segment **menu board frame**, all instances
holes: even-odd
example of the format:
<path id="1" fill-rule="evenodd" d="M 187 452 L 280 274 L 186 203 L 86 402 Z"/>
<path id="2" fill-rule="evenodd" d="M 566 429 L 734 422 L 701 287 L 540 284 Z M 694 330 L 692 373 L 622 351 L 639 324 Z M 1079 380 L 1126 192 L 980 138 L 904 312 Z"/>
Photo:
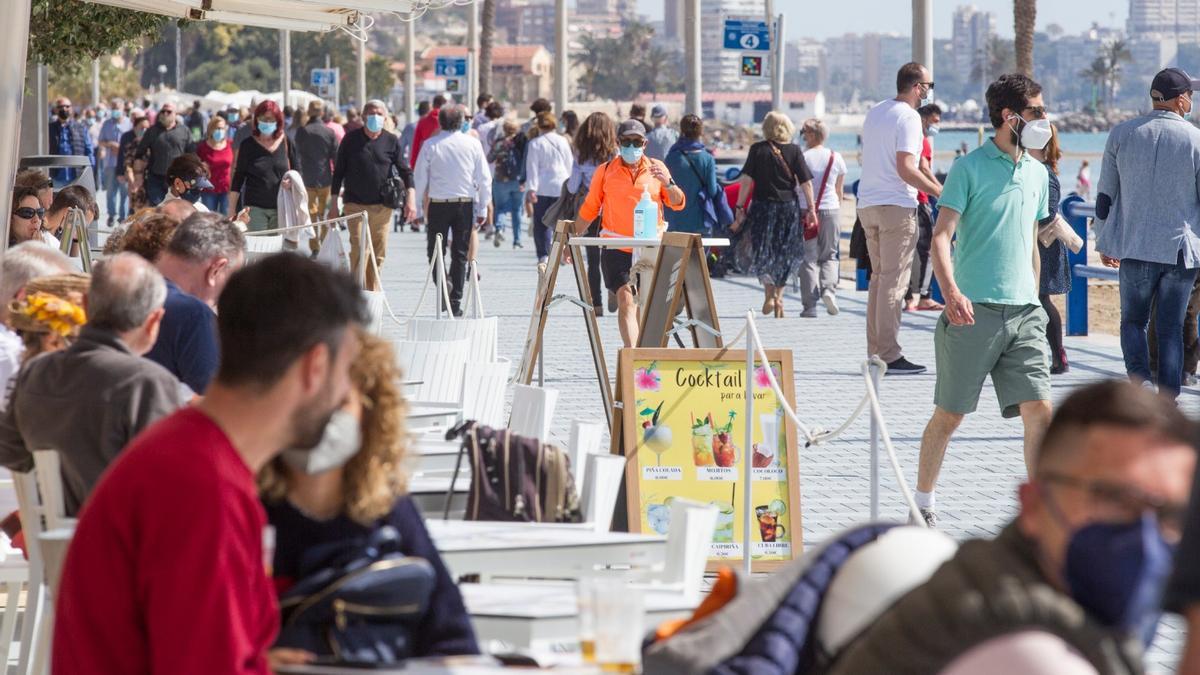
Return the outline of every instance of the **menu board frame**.
<path id="1" fill-rule="evenodd" d="M 669 368 L 671 363 L 728 363 L 731 367 L 729 372 L 745 373 L 746 354 L 745 350 L 713 349 L 626 348 L 619 351 L 617 372 L 619 405 L 619 423 L 615 430 L 621 440 L 620 452 L 628 458 L 625 479 L 629 532 L 642 532 L 642 497 L 646 490 L 642 463 L 639 458 L 639 434 L 644 430 L 638 419 L 643 416 L 637 404 L 638 392 L 635 373 L 635 364 L 648 361 L 656 362 L 659 368 Z M 783 413 L 781 420 L 786 447 L 786 461 L 782 475 L 787 484 L 787 512 L 783 519 L 790 545 L 790 557 L 774 560 L 752 560 L 752 572 L 770 572 L 799 557 L 803 550 L 803 540 L 798 441 L 796 426 L 787 415 Z M 784 349 L 765 350 L 769 363 L 778 365 L 776 378 L 785 395 L 787 405 L 795 410 L 795 398 L 792 351 Z M 734 513 L 733 531 L 738 532 L 744 522 L 742 486 L 744 482 L 744 460 L 748 458 L 744 454 L 735 464 L 737 477 L 727 482 L 737 486 L 735 497 L 730 500 Z M 709 558 L 706 568 L 712 572 L 721 567 L 740 564 L 743 557 L 738 556 Z M 745 379 L 739 387 L 724 387 L 739 394 L 732 406 L 739 415 L 744 411 Z M 744 445 L 744 426 L 730 434 L 736 446 Z M 656 494 L 669 487 L 669 480 L 652 480 Z M 683 442 L 691 444 L 693 440 L 676 438 L 678 432 L 673 429 L 672 448 Z M 682 475 L 676 479 L 681 486 L 688 479 L 688 467 L 683 467 Z M 699 484 L 698 467 L 690 482 Z M 645 455 L 653 462 L 655 455 L 648 450 Z M 735 536 L 732 542 L 740 546 L 741 536 Z M 756 403 L 756 416 L 763 412 Z"/>

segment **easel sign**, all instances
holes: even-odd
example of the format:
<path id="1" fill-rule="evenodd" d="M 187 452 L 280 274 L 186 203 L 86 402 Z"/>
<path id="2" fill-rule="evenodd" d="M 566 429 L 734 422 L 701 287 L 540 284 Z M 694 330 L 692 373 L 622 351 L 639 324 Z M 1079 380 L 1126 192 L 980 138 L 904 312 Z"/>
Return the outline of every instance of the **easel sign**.
<path id="1" fill-rule="evenodd" d="M 752 570 L 770 571 L 797 557 L 802 549 L 801 510 L 796 429 L 786 416 L 760 364 L 749 376 L 754 382 L 755 420 L 743 420 L 747 380 L 745 351 L 698 349 L 624 349 L 619 353 L 618 376 L 622 406 L 621 428 L 623 453 L 633 456 L 626 469 L 626 490 L 630 532 L 668 533 L 671 500 L 679 497 L 716 505 L 719 512 L 708 564 L 710 570 L 743 560 L 743 527 L 742 462 L 749 458 L 752 463 L 752 499 L 758 531 L 751 534 Z M 767 359 L 791 406 L 795 406 L 791 350 L 767 350 Z M 743 448 L 747 422 L 752 425 L 753 447 Z"/>
<path id="2" fill-rule="evenodd" d="M 641 329 L 637 346 L 641 348 L 668 347 L 670 333 L 686 328 L 691 333 L 693 346 L 701 348 L 719 348 L 723 346 L 703 245 L 699 235 L 673 232 L 663 234 L 657 255 L 655 270 L 648 288 L 643 290 L 646 295 L 640 325 Z M 688 320 L 677 328 L 676 317 L 685 310 Z"/>

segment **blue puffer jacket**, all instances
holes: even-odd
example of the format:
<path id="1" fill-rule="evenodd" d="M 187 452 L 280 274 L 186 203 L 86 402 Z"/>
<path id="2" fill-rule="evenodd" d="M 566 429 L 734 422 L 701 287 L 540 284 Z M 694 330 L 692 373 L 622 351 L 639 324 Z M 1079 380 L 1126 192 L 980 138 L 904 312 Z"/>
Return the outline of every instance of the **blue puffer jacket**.
<path id="1" fill-rule="evenodd" d="M 837 572 L 857 549 L 872 542 L 896 525 L 879 523 L 866 525 L 850 531 L 828 545 L 808 567 L 791 590 L 782 600 L 774 613 L 765 621 L 739 654 L 725 661 L 711 671 L 711 675 L 800 675 L 812 669 L 818 656 L 816 639 L 813 629 L 819 615 L 823 598 Z"/>

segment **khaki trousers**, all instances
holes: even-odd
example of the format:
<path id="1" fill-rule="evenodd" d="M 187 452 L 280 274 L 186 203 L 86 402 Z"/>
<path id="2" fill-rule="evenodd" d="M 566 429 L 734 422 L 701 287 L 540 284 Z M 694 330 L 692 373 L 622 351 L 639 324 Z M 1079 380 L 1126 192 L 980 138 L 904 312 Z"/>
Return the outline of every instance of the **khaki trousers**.
<path id="1" fill-rule="evenodd" d="M 343 215 L 349 216 L 363 211 L 367 211 L 369 228 L 374 252 L 381 272 L 383 266 L 386 250 L 387 237 L 393 217 L 393 210 L 381 204 L 367 205 L 352 203 L 344 203 Z M 357 280 L 358 276 L 358 264 L 360 253 L 360 244 L 359 222 L 348 222 L 350 237 L 350 249 L 351 271 Z M 364 290 L 379 290 L 379 283 L 368 257 Z"/>
<path id="2" fill-rule="evenodd" d="M 903 356 L 898 339 L 904 298 L 909 286 L 912 260 L 917 241 L 917 228 L 916 209 L 889 205 L 858 208 L 858 214 L 864 230 L 872 269 L 869 286 L 867 316 L 867 339 L 868 355 L 877 355 L 888 364 Z"/>
<path id="3" fill-rule="evenodd" d="M 328 209 L 328 203 L 332 189 L 327 185 L 326 187 L 307 187 L 308 203 L 308 211 L 313 222 L 324 220 Z M 328 227 L 322 226 L 317 238 L 309 240 L 310 248 L 314 253 L 318 252 Z"/>

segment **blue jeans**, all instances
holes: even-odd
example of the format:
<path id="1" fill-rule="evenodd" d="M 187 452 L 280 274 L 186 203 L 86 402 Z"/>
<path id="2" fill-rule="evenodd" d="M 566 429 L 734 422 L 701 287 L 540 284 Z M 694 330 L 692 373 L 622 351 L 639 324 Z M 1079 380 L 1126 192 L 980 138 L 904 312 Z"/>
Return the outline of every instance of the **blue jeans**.
<path id="1" fill-rule="evenodd" d="M 116 168 L 103 168 L 102 172 L 103 182 L 102 187 L 106 195 L 106 207 L 109 218 L 114 218 L 123 222 L 127 218 L 128 202 L 128 186 L 124 183 L 117 180 Z"/>
<path id="2" fill-rule="evenodd" d="M 503 230 L 501 223 L 500 216 L 505 213 L 509 213 L 512 230 L 513 245 L 520 243 L 521 227 L 522 193 L 519 188 L 519 184 L 516 180 L 494 182 L 492 186 L 496 232 L 500 234 Z"/>
<path id="3" fill-rule="evenodd" d="M 1178 261 L 1172 265 L 1127 259 L 1122 261 L 1119 270 L 1121 310 L 1120 338 L 1127 372 L 1131 378 L 1143 381 L 1157 382 L 1160 392 L 1173 398 L 1179 395 L 1182 376 L 1183 344 L 1182 328 L 1190 295 L 1197 275 L 1197 269 L 1185 269 L 1181 252 Z M 1158 350 L 1157 378 L 1151 374 L 1149 364 L 1149 351 L 1146 333 L 1150 318 L 1152 301 L 1156 301 L 1157 313 L 1155 326 Z"/>
<path id="4" fill-rule="evenodd" d="M 202 193 L 200 198 L 205 207 L 211 212 L 219 214 L 223 217 L 227 215 L 228 207 L 229 192 L 223 193 Z"/>

